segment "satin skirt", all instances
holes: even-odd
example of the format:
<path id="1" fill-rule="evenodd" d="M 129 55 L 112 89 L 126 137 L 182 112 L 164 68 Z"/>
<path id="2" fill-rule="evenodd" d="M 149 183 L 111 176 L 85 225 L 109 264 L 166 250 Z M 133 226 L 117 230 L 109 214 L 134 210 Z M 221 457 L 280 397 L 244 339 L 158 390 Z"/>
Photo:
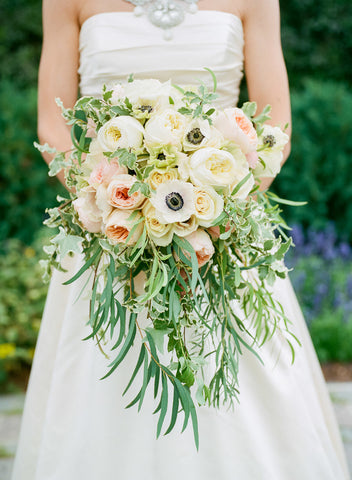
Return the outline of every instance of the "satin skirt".
<path id="1" fill-rule="evenodd" d="M 198 409 L 200 447 L 198 453 L 194 445 L 193 434 L 190 425 L 182 435 L 179 424 L 171 434 L 156 439 L 157 416 L 152 414 L 156 404 L 151 393 L 147 394 L 140 412 L 134 407 L 126 410 L 125 406 L 131 401 L 133 393 L 122 396 L 136 362 L 135 352 L 131 352 L 117 371 L 105 380 L 99 380 L 107 371 L 108 362 L 91 340 L 82 341 L 91 332 L 87 326 L 88 299 L 79 294 L 86 280 L 82 278 L 69 287 L 61 284 L 79 269 L 79 258 L 70 258 L 67 273 L 55 272 L 50 285 L 29 383 L 12 480 L 215 480 L 347 480 L 349 476 L 343 446 L 332 406 L 322 374 L 306 325 L 289 279 L 279 280 L 275 283 L 275 296 L 282 304 L 288 317 L 293 320 L 293 329 L 303 345 L 296 348 L 296 359 L 292 366 L 289 348 L 280 336 L 276 336 L 260 349 L 264 367 L 253 354 L 245 351 L 240 360 L 240 401 L 233 410 L 202 407 Z"/>

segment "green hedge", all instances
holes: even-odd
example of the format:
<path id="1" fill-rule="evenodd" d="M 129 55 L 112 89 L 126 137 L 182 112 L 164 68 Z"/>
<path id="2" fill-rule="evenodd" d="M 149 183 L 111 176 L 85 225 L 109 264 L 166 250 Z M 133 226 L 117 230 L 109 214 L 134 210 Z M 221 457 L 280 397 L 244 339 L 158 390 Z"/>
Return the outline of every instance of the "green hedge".
<path id="1" fill-rule="evenodd" d="M 42 230 L 32 245 L 28 247 L 16 238 L 3 242 L 0 257 L 0 283 L 2 287 L 0 291 L 0 390 L 7 386 L 10 377 L 19 373 L 22 366 L 31 364 L 47 291 L 47 287 L 42 280 L 42 272 L 39 263 L 39 259 L 44 257 L 42 250 L 43 243 L 47 243 L 48 232 Z"/>
<path id="2" fill-rule="evenodd" d="M 306 227 L 312 226 L 321 228 L 330 221 L 334 221 L 340 236 L 352 240 L 352 184 L 351 180 L 352 138 L 351 132 L 352 118 L 352 91 L 345 85 L 334 82 L 312 81 L 305 82 L 303 90 L 292 93 L 293 126 L 292 147 L 292 153 L 273 185 L 275 191 L 280 195 L 295 200 L 308 200 L 308 206 L 296 208 L 289 207 L 285 208 L 285 216 L 289 223 L 298 223 Z"/>
<path id="3" fill-rule="evenodd" d="M 36 138 L 36 94 L 35 89 L 20 89 L 9 82 L 4 81 L 0 83 L 0 130 L 2 134 L 2 139 L 0 153 L 0 162 L 1 166 L 0 173 L 0 209 L 2 213 L 2 220 L 0 226 L 0 241 L 6 238 L 16 237 L 29 244 L 32 240 L 34 234 L 40 227 L 44 216 L 45 208 L 54 205 L 57 193 L 62 191 L 56 179 L 49 179 L 47 172 L 47 167 L 41 156 L 33 147 L 33 142 Z"/>

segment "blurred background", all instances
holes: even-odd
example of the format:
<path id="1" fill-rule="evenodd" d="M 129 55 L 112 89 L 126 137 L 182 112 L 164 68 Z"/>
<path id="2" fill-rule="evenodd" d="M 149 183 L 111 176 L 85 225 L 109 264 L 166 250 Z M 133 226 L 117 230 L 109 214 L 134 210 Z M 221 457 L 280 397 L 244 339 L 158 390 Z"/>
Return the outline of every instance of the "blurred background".
<path id="1" fill-rule="evenodd" d="M 298 208 L 286 207 L 284 214 L 287 221 L 293 228 L 292 233 L 296 247 L 288 259 L 288 265 L 294 268 L 291 277 L 327 379 L 352 380 L 352 95 L 352 20 L 350 0 L 320 0 L 318 8 L 315 0 L 292 0 L 282 3 L 282 39 L 292 92 L 293 127 L 292 154 L 273 186 L 274 192 L 293 200 L 308 200 L 308 206 Z M 54 206 L 56 196 L 62 189 L 56 179 L 48 179 L 46 165 L 32 145 L 36 135 L 36 93 L 37 73 L 41 44 L 41 0 L 0 0 L 0 130 L 1 134 L 0 163 L 0 206 L 2 219 L 0 229 L 0 390 L 6 393 L 25 387 L 33 355 L 47 288 L 42 282 L 39 259 L 43 258 L 42 247 L 50 234 L 42 226 L 46 207 Z M 245 88 L 241 97 L 245 98 Z"/>

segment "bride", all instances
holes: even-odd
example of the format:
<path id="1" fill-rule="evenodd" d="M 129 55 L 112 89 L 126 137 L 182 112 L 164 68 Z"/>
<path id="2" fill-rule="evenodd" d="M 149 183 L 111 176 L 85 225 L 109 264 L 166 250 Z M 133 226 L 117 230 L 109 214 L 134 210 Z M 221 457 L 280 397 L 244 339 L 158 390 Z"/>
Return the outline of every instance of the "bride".
<path id="1" fill-rule="evenodd" d="M 128 401 L 121 397 L 135 359 L 127 359 L 120 370 L 102 382 L 98 380 L 106 371 L 105 359 L 92 342 L 81 341 L 87 334 L 86 318 L 88 309 L 86 298 L 77 298 L 85 279 L 68 286 L 61 284 L 77 270 L 79 258 L 67 258 L 67 273 L 55 272 L 50 285 L 27 394 L 20 437 L 12 480 L 174 480 L 178 479 L 261 480 L 341 480 L 349 478 L 342 443 L 322 374 L 303 318 L 289 280 L 277 280 L 274 291 L 294 325 L 294 330 L 303 345 L 297 349 L 294 366 L 280 339 L 276 337 L 260 349 L 265 367 L 249 352 L 240 359 L 240 402 L 233 411 L 200 408 L 198 413 L 201 443 L 199 453 L 194 447 L 191 429 L 181 434 L 175 430 L 168 436 L 155 440 L 155 418 L 152 414 L 152 399 L 146 399 L 141 412 L 124 408 Z M 198 79 L 210 81 L 203 67 L 210 67 L 217 76 L 221 107 L 236 105 L 244 65 L 250 99 L 255 100 L 261 110 L 268 102 L 273 106 L 271 122 L 282 126 L 291 122 L 288 83 L 281 49 L 278 0 L 199 0 L 197 13 L 186 13 L 183 21 L 169 31 L 152 24 L 146 14 L 137 9 L 138 16 L 133 13 L 134 5 L 143 1 L 105 0 L 44 0 L 43 16 L 44 40 L 39 76 L 39 107 L 38 128 L 40 141 L 55 145 L 60 151 L 71 148 L 70 134 L 54 101 L 59 96 L 66 107 L 74 105 L 79 87 L 81 95 L 98 95 L 102 85 L 126 80 L 132 72 L 136 78 L 172 79 L 175 84 L 189 84 Z M 181 0 L 177 3 L 185 13 L 192 0 Z M 144 1 L 148 4 L 169 3 L 165 1 Z M 264 189 L 272 180 L 265 179 Z"/>

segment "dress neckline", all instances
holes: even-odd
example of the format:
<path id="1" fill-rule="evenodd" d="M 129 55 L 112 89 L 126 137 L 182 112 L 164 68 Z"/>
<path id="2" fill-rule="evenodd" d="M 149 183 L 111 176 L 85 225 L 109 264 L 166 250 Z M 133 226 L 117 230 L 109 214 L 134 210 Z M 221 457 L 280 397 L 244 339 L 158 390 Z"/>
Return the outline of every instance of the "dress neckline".
<path id="1" fill-rule="evenodd" d="M 134 12 L 132 11 L 113 11 L 109 12 L 102 12 L 94 14 L 90 16 L 82 22 L 80 29 L 80 34 L 82 30 L 82 29 L 99 17 L 106 16 L 127 15 L 131 15 L 135 16 Z M 199 10 L 198 9 L 197 14 L 202 13 L 218 14 L 222 14 L 226 16 L 228 16 L 239 22 L 241 26 L 243 25 L 242 20 L 239 16 L 232 13 L 219 10 Z"/>

